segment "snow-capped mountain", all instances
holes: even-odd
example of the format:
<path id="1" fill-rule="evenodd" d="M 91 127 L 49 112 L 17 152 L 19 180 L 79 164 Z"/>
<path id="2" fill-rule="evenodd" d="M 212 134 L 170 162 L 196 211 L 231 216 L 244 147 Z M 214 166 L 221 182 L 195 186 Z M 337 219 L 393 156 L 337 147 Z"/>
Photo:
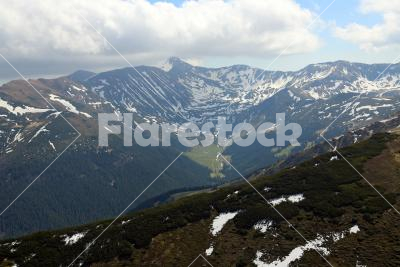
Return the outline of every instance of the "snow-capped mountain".
<path id="1" fill-rule="evenodd" d="M 177 58 L 170 58 L 161 68 L 141 66 L 134 69 L 129 68 L 102 73 L 87 79 L 84 83 L 99 95 L 124 111 L 135 112 L 144 118 L 165 121 L 171 120 L 201 122 L 221 116 L 225 116 L 232 111 L 239 112 L 251 106 L 259 104 L 284 88 L 291 78 L 289 73 L 277 72 L 263 72 L 262 70 L 242 65 L 213 69 L 193 66 Z"/>
<path id="2" fill-rule="evenodd" d="M 95 124 L 97 112 L 115 111 L 135 113 L 137 120 L 153 122 L 183 122 L 190 121 L 199 123 L 210 120 L 216 120 L 217 116 L 226 116 L 234 122 L 246 120 L 255 123 L 273 119 L 276 112 L 285 112 L 288 119 L 306 125 L 310 119 L 321 124 L 320 131 L 343 112 L 347 107 L 349 111 L 338 120 L 338 125 L 346 124 L 347 129 L 377 119 L 384 118 L 398 110 L 400 99 L 400 65 L 375 64 L 370 65 L 341 61 L 311 65 L 295 72 L 272 72 L 241 65 L 219 68 L 207 68 L 193 66 L 177 58 L 170 58 L 161 68 L 144 66 L 114 70 L 97 74 L 91 72 L 79 71 L 67 77 L 51 80 L 40 79 L 32 82 L 48 101 L 43 100 L 25 81 L 13 81 L 2 86 L 0 92 L 0 118 L 3 122 L 1 135 L 3 148 L 8 151 L 12 149 L 9 145 L 21 139 L 30 140 L 45 123 L 48 119 L 60 115 L 54 108 Z M 363 97 L 353 102 L 362 93 Z"/>
<path id="3" fill-rule="evenodd" d="M 398 251 L 400 247 L 399 217 L 394 208 L 400 204 L 398 194 L 399 188 L 398 179 L 400 143 L 399 127 L 390 133 L 385 131 L 371 136 L 368 140 L 352 145 L 340 149 L 346 159 L 331 151 L 301 161 L 272 175 L 266 175 L 262 172 L 252 174 L 251 186 L 244 181 L 185 196 L 177 200 L 145 210 L 125 214 L 114 219 L 93 221 L 83 225 L 32 234 L 0 241 L 0 261 L 3 266 L 84 266 L 259 266 L 325 266 L 332 263 L 336 266 L 399 266 Z M 353 170 L 346 160 L 356 163 L 368 179 L 379 191 L 381 195 L 377 194 L 364 179 Z M 399 116 L 386 125 L 378 126 L 388 130 L 400 122 Z M 391 206 L 383 200 L 382 196 L 390 200 Z"/>
<path id="4" fill-rule="evenodd" d="M 325 102 L 340 95 L 352 96 L 352 94 L 366 93 L 376 98 L 370 110 L 383 109 L 390 109 L 394 104 L 392 99 L 398 95 L 400 74 L 400 64 L 389 66 L 384 64 L 367 65 L 342 61 L 311 65 L 295 72 L 265 71 L 247 66 L 241 65 L 219 68 L 207 68 L 193 66 L 177 58 L 171 58 L 160 68 L 143 66 L 110 71 L 91 76 L 82 83 L 87 87 L 122 111 L 136 113 L 147 121 L 184 121 L 203 122 L 209 120 L 215 120 L 216 117 L 242 113 L 259 106 L 279 93 L 287 94 L 292 100 L 288 107 L 292 110 L 296 107 L 306 107 L 317 102 Z M 321 116 L 334 117 L 334 113 L 329 114 L 321 110 Z M 358 105 L 360 110 L 368 108 L 360 102 Z"/>
<path id="5" fill-rule="evenodd" d="M 161 67 L 140 66 L 136 68 L 127 68 L 98 73 L 79 71 L 68 76 L 55 79 L 29 80 L 36 90 L 23 80 L 13 81 L 0 86 L 0 206 L 5 207 L 61 153 L 67 148 L 66 152 L 43 175 L 24 195 L 24 201 L 14 204 L 26 211 L 26 216 L 19 217 L 11 211 L 0 218 L 0 231 L 7 235 L 79 223 L 114 215 L 134 193 L 139 193 L 162 171 L 153 166 L 155 161 L 160 168 L 167 166 L 182 149 L 176 141 L 172 147 L 164 148 L 123 147 L 123 142 L 117 137 L 111 140 L 111 148 L 98 148 L 97 114 L 101 112 L 133 112 L 135 122 L 158 122 L 181 123 L 189 121 L 200 123 L 225 115 L 233 124 L 246 121 L 256 126 L 264 122 L 274 122 L 276 113 L 285 112 L 287 123 L 296 122 L 302 126 L 301 147 L 266 148 L 257 143 L 247 148 L 232 146 L 222 152 L 244 175 L 279 161 L 291 154 L 322 141 L 318 135 L 341 114 L 341 116 L 326 133 L 326 137 L 338 136 L 349 130 L 389 118 L 400 110 L 400 65 L 377 64 L 369 65 L 342 61 L 310 65 L 298 71 L 286 72 L 265 71 L 243 65 L 215 68 L 193 66 L 177 58 L 171 58 Z M 176 189 L 215 185 L 226 182 L 238 175 L 227 165 L 220 161 L 215 153 L 206 150 L 205 154 L 212 159 L 204 161 L 192 155 L 179 159 L 168 171 L 168 178 L 160 180 L 137 204 Z M 219 179 L 211 177 L 209 162 L 218 165 Z M 95 211 L 91 209 L 93 203 L 104 208 Z M 52 203 L 44 209 L 40 208 L 43 203 Z M 82 135 L 68 147 L 78 135 L 77 130 Z M 31 218 L 37 218 L 37 223 L 31 222 Z M 71 198 L 75 204 L 71 206 Z"/>

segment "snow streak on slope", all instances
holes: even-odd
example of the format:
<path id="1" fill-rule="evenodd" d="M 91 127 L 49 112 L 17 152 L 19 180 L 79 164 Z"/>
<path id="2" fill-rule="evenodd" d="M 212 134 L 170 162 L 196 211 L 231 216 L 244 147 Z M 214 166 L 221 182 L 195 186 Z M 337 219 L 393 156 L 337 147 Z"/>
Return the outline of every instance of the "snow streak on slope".
<path id="1" fill-rule="evenodd" d="M 356 225 L 346 231 L 338 232 L 331 233 L 324 236 L 318 235 L 316 239 L 308 241 L 305 245 L 297 247 L 290 252 L 288 256 L 281 258 L 283 259 L 278 259 L 270 263 L 267 263 L 260 259 L 264 256 L 263 251 L 257 251 L 255 260 L 252 262 L 258 267 L 288 267 L 289 265 L 297 260 L 301 259 L 306 251 L 317 250 L 325 256 L 329 256 L 330 252 L 328 248 L 324 247 L 324 245 L 328 240 L 332 240 L 334 243 L 344 238 L 349 234 L 356 234 L 359 230 L 358 226 Z"/>
<path id="2" fill-rule="evenodd" d="M 78 111 L 76 107 L 73 104 L 66 100 L 56 95 L 52 94 L 50 94 L 50 100 L 53 101 L 61 103 L 69 112 L 74 113 L 80 115 L 82 115 L 88 118 L 92 118 L 92 116 L 84 112 L 82 112 Z"/>
<path id="3" fill-rule="evenodd" d="M 223 227 L 227 222 L 235 217 L 239 212 L 239 211 L 235 212 L 222 213 L 216 217 L 213 221 L 212 225 L 211 230 L 212 235 L 215 236 L 221 231 Z"/>
<path id="4" fill-rule="evenodd" d="M 4 108 L 5 109 L 11 113 L 18 116 L 19 115 L 23 115 L 29 113 L 42 113 L 54 110 L 52 109 L 45 109 L 32 107 L 26 106 L 19 107 L 21 106 L 14 107 L 6 101 L 0 98 L 0 108 Z"/>
<path id="5" fill-rule="evenodd" d="M 375 98 L 394 99 L 386 95 L 392 92 L 400 92 L 400 69 L 397 65 L 379 78 L 379 73 L 385 69 L 386 65 L 369 65 L 346 62 L 342 61 L 312 65 L 295 72 L 266 71 L 243 65 L 237 65 L 219 68 L 207 68 L 193 66 L 176 58 L 171 58 L 160 68 L 141 66 L 137 68 L 140 74 L 129 68 L 102 73 L 90 78 L 85 85 L 118 108 L 122 111 L 133 112 L 146 119 L 154 118 L 158 121 L 179 122 L 193 121 L 198 123 L 215 120 L 219 116 L 231 116 L 235 114 L 246 114 L 251 117 L 254 108 L 273 101 L 279 101 L 285 107 L 291 111 L 301 113 L 313 104 L 317 103 L 328 102 L 335 97 L 343 95 L 349 98 L 353 94 L 364 92 L 373 93 Z M 334 118 L 338 115 L 332 112 L 320 116 L 324 119 Z M 291 99 L 282 99 L 285 94 Z"/>

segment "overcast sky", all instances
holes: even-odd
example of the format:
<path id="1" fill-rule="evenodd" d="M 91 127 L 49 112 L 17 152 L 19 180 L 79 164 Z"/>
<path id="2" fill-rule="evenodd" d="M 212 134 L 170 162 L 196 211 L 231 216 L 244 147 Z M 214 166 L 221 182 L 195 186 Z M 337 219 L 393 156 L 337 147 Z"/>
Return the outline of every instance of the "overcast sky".
<path id="1" fill-rule="evenodd" d="M 381 62 L 392 62 L 400 53 L 400 1 L 386 0 L 336 0 L 317 20 L 318 16 L 333 0 L 201 0 L 197 1 L 115 0 L 42 0 L 38 1 L 24 0 L 0 0 L 0 53 L 5 57 L 23 74 L 29 77 L 51 77 L 70 73 L 78 69 L 85 69 L 97 72 L 120 67 L 126 67 L 127 63 L 117 54 L 89 24 L 90 23 L 123 55 L 134 65 L 158 65 L 170 56 L 177 56 L 193 64 L 214 67 L 236 64 L 245 64 L 265 68 L 283 51 L 283 55 L 268 68 L 274 70 L 295 70 L 303 67 L 307 64 L 341 59 L 345 60 L 370 63 Z M 0 82 L 18 77 L 14 70 L 0 57 Z M 309 26 L 315 19 L 315 23 Z M 289 44 L 293 45 L 286 49 Z"/>

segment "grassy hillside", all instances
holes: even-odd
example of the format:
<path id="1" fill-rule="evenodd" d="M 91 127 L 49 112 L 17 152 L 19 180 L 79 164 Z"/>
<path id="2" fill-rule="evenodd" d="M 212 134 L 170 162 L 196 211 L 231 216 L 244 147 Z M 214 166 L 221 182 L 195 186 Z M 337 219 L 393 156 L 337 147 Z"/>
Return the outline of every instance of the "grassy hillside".
<path id="1" fill-rule="evenodd" d="M 201 253 L 214 266 L 275 266 L 270 264 L 285 260 L 294 266 L 328 266 L 318 251 L 334 266 L 354 266 L 358 265 L 377 266 L 400 266 L 400 232 L 398 228 L 400 217 L 346 162 L 334 153 L 328 153 L 290 169 L 286 169 L 272 176 L 260 176 L 250 182 L 291 223 L 292 227 L 251 187 L 244 183 L 222 188 L 213 192 L 196 194 L 168 204 L 127 215 L 115 222 L 75 264 L 85 266 L 187 266 Z M 0 245 L 0 266 L 66 266 L 112 221 L 102 221 L 79 227 L 35 234 L 15 240 L 3 241 Z M 341 153 L 377 187 L 391 203 L 399 207 L 400 137 L 395 134 L 384 133 L 375 135 L 368 140 L 343 149 Z M 234 214 L 217 232 L 218 219 Z M 207 266 L 201 257 L 191 266 Z M 293 257 L 295 250 L 304 252 L 298 257 Z M 306 240 L 315 242 L 307 243 L 293 228 L 303 235 Z M 317 250 L 309 248 L 317 245 Z"/>
<path id="2" fill-rule="evenodd" d="M 188 152 L 184 155 L 193 161 L 201 165 L 202 166 L 207 167 L 210 171 L 210 178 L 224 178 L 222 171 L 224 167 L 225 161 L 222 159 L 218 159 L 218 155 L 224 151 L 214 143 L 213 145 L 206 147 L 201 146 L 193 148 Z"/>

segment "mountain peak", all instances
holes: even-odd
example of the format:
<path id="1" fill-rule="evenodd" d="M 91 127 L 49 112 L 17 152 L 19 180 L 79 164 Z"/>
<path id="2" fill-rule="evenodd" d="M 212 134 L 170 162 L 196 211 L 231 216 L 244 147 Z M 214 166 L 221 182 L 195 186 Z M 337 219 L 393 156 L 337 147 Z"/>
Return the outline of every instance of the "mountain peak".
<path id="1" fill-rule="evenodd" d="M 185 69 L 189 67 L 190 68 L 193 66 L 177 57 L 170 57 L 163 63 L 161 67 L 164 71 L 168 72 L 174 68 Z"/>
<path id="2" fill-rule="evenodd" d="M 83 70 L 79 70 L 67 76 L 70 79 L 76 82 L 82 82 L 86 80 L 95 75 L 96 75 L 96 73 L 89 71 Z"/>

